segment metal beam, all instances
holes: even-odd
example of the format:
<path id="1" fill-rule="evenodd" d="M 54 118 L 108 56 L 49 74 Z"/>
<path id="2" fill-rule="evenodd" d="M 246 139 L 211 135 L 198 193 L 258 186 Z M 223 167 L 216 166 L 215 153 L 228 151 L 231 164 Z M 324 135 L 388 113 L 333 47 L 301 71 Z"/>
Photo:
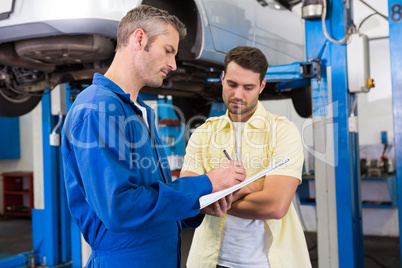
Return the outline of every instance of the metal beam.
<path id="1" fill-rule="evenodd" d="M 397 193 L 399 221 L 399 232 L 402 233 L 402 107 L 402 72 L 401 74 L 402 65 L 402 4 L 400 0 L 388 0 L 389 35 L 390 51 L 392 86 L 393 111 L 394 133 L 395 155 L 396 178 L 397 184 Z M 400 247 L 400 251 L 401 261 L 402 263 L 402 247 Z M 402 237 L 400 234 L 400 245 L 402 245 Z"/>
<path id="2" fill-rule="evenodd" d="M 67 209 L 66 213 L 68 213 L 70 222 L 70 240 L 69 238 L 70 244 L 70 249 L 71 259 L 72 263 L 71 268 L 79 268 L 83 267 L 82 262 L 82 254 L 81 235 L 80 231 L 74 220 L 71 216 L 69 211 Z M 70 109 L 76 96 L 80 90 L 71 88 L 69 85 L 66 85 L 66 111 L 68 112 Z M 65 191 L 64 177 L 63 178 L 63 190 Z M 63 175 L 64 176 L 64 172 Z"/>
<path id="3" fill-rule="evenodd" d="M 58 216 L 59 212 L 58 206 L 59 202 L 58 197 L 58 187 L 59 183 L 58 178 L 58 168 L 59 164 L 57 148 L 51 146 L 49 142 L 49 136 L 55 124 L 55 118 L 51 115 L 50 108 L 50 95 L 45 95 L 42 99 L 42 133 L 43 151 L 44 197 L 44 226 L 42 226 L 42 230 L 33 230 L 33 232 L 45 232 L 45 235 L 43 255 L 39 259 L 42 264 L 46 266 L 56 266 L 60 264 L 59 227 L 59 220 Z"/>
<path id="4" fill-rule="evenodd" d="M 320 59 L 322 74 L 316 85 L 312 85 L 313 107 L 313 122 L 322 121 L 321 129 L 315 131 L 315 151 L 323 153 L 323 158 L 316 162 L 315 168 L 319 175 L 319 178 L 316 173 L 317 211 L 318 258 L 320 267 L 364 267 L 364 257 L 360 195 L 360 179 L 358 163 L 358 138 L 356 134 L 348 132 L 348 119 L 354 97 L 348 92 L 347 83 L 346 45 L 333 43 L 327 40 L 320 20 L 305 22 L 307 59 Z M 328 1 L 325 23 L 327 31 L 334 39 L 339 40 L 345 36 L 345 30 L 349 23 L 351 1 L 332 0 Z M 322 135 L 323 131 L 332 131 L 333 135 Z M 317 138 L 325 139 L 325 143 L 316 139 Z M 336 211 L 334 211 L 334 200 L 336 205 Z M 336 237 L 333 236 L 336 229 Z M 329 83 L 325 87 L 325 82 Z"/>
<path id="5" fill-rule="evenodd" d="M 43 195 L 44 203 L 43 207 L 33 209 L 32 214 L 32 226 L 34 254 L 36 258 L 36 262 L 48 267 L 63 265 L 67 264 L 71 262 L 70 216 L 67 205 L 64 184 L 62 165 L 62 161 L 60 155 L 60 148 L 50 145 L 49 135 L 52 131 L 56 124 L 57 118 L 51 114 L 51 103 L 49 95 L 45 95 L 42 99 L 41 106 L 42 143 L 43 159 L 42 161 L 43 165 Z"/>
<path id="6" fill-rule="evenodd" d="M 282 65 L 270 66 L 266 73 L 265 79 L 269 82 L 275 82 L 292 81 L 302 79 L 314 78 L 316 75 L 314 66 L 317 64 L 314 62 L 294 62 L 296 63 Z"/>

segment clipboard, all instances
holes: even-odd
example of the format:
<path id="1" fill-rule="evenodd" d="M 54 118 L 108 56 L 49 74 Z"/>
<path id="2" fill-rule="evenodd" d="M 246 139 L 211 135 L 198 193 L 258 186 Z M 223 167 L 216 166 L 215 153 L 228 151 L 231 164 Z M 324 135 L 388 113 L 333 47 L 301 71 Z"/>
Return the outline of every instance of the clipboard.
<path id="1" fill-rule="evenodd" d="M 211 204 L 231 193 L 232 193 L 237 190 L 258 179 L 288 162 L 289 160 L 290 159 L 286 158 L 282 161 L 277 163 L 272 167 L 272 166 L 266 168 L 250 177 L 246 179 L 242 182 L 224 190 L 219 191 L 217 192 L 202 196 L 199 198 L 200 208 L 201 209 L 202 209 Z"/>

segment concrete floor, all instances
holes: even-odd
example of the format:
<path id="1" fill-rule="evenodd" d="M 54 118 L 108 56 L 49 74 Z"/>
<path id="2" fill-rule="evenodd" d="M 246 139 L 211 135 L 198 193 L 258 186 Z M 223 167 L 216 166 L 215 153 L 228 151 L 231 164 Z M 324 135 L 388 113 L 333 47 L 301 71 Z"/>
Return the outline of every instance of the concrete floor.
<path id="1" fill-rule="evenodd" d="M 32 239 L 31 220 L 27 218 L 11 217 L 0 217 L 0 260 L 9 256 L 15 255 L 19 253 L 31 251 L 32 249 Z M 365 236 L 364 239 L 365 263 L 365 268 L 381 268 L 385 267 L 392 268 L 397 268 L 401 267 L 399 238 L 391 237 Z M 306 233 L 306 237 L 313 268 L 318 267 L 317 262 L 317 254 L 316 233 Z M 183 246 L 182 250 L 183 262 L 183 267 L 185 267 L 187 257 L 193 234 L 193 230 L 183 230 Z"/>
<path id="2" fill-rule="evenodd" d="M 31 219 L 24 217 L 13 217 L 15 216 L 3 217 L 3 215 L 0 219 L 0 260 L 8 256 L 12 256 L 24 252 L 28 252 L 32 250 L 32 236 Z"/>
<path id="3" fill-rule="evenodd" d="M 393 237 L 364 236 L 365 268 L 400 268 L 401 266 L 400 255 L 399 238 Z M 316 233 L 307 232 L 309 233 L 305 233 L 306 239 L 309 249 L 311 262 L 313 268 L 318 268 L 317 238 Z M 187 257 L 193 234 L 193 230 L 183 230 L 183 247 L 182 249 L 183 263 L 182 267 L 185 267 Z"/>

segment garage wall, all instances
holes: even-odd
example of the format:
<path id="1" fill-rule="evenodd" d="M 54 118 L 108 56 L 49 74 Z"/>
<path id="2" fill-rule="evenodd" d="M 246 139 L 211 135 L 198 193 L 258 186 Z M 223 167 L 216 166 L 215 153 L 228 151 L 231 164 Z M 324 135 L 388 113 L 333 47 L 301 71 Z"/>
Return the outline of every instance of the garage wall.
<path id="1" fill-rule="evenodd" d="M 391 141 L 393 138 L 392 104 L 392 91 L 390 66 L 389 45 L 389 24 L 385 19 L 378 15 L 374 15 L 365 22 L 361 28 L 361 32 L 367 35 L 369 39 L 370 59 L 370 72 L 375 81 L 376 86 L 367 94 L 360 94 L 358 101 L 358 110 L 360 118 L 360 144 L 377 144 L 381 142 L 380 131 L 387 131 Z M 354 1 L 355 24 L 359 25 L 363 18 L 373 13 L 373 11 L 359 1 Z M 371 0 L 366 2 L 383 14 L 388 17 L 388 1 L 379 1 Z M 369 127 L 374 125 L 377 125 L 377 131 Z"/>
<path id="2" fill-rule="evenodd" d="M 21 155 L 20 159 L 0 160 L 0 173 L 18 171 L 33 171 L 33 164 L 32 157 L 33 159 L 32 138 L 32 117 L 31 113 L 20 117 L 19 123 L 20 127 L 20 143 Z M 1 177 L 0 180 L 0 214 L 3 214 L 3 182 Z"/>
<path id="3" fill-rule="evenodd" d="M 364 33 L 369 37 L 370 61 L 370 70 L 371 76 L 375 79 L 376 87 L 372 89 L 369 93 L 360 95 L 358 101 L 359 125 L 359 132 L 360 148 L 364 148 L 378 146 L 381 142 L 381 131 L 387 131 L 389 143 L 393 144 L 393 123 L 392 100 L 392 92 L 389 47 L 389 26 L 388 21 L 378 15 L 374 15 L 363 24 L 360 31 Z M 363 208 L 363 230 L 365 234 L 371 234 L 387 236 L 399 236 L 398 209 L 379 209 Z M 354 1 L 355 24 L 359 24 L 362 19 L 374 12 L 359 1 Z M 365 1 L 381 13 L 388 17 L 388 1 L 382 1 L 371 0 Z M 378 198 L 386 198 L 386 193 Z M 361 150 L 360 154 L 363 156 L 365 152 Z"/>
<path id="4" fill-rule="evenodd" d="M 4 159 L 0 160 L 0 173 L 12 171 L 32 171 L 33 166 L 32 165 L 32 117 L 31 113 L 20 117 L 19 126 L 20 124 L 20 143 L 21 155 L 20 159 Z"/>

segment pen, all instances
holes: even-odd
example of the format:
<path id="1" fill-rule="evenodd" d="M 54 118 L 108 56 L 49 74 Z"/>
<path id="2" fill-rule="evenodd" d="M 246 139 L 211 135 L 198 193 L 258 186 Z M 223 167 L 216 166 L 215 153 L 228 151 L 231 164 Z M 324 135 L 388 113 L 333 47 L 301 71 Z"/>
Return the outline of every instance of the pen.
<path id="1" fill-rule="evenodd" d="M 224 153 L 228 160 L 233 160 L 231 158 L 225 149 L 224 148 L 223 153 Z"/>

